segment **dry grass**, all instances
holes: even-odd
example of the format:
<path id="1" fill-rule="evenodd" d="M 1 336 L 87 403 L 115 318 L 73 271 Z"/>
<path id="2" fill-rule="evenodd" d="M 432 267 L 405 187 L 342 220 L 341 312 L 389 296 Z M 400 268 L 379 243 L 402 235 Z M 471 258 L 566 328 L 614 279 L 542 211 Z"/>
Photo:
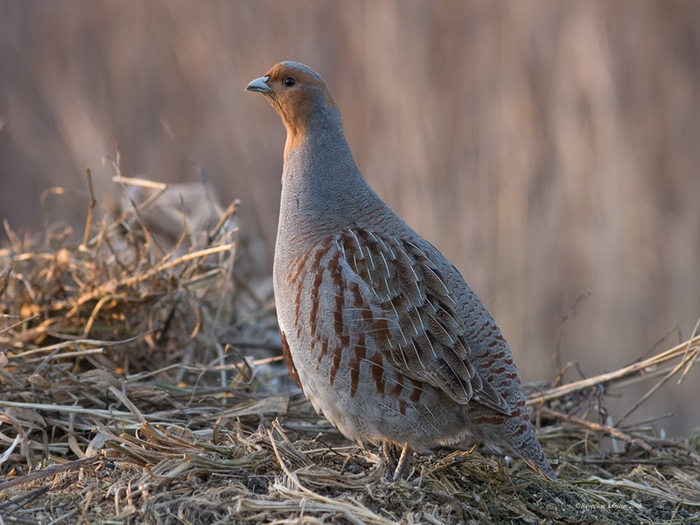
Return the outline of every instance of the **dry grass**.
<path id="1" fill-rule="evenodd" d="M 0 249 L 0 437 L 4 451 L 0 457 L 0 518 L 3 523 L 350 523 L 354 524 L 425 523 L 684 523 L 700 509 L 700 459 L 697 448 L 659 438 L 650 424 L 627 427 L 623 421 L 601 421 L 607 393 L 644 379 L 655 385 L 683 376 L 698 357 L 700 337 L 609 374 L 569 384 L 529 389 L 541 439 L 561 480 L 550 485 L 517 459 L 511 463 L 487 453 L 442 450 L 416 459 L 409 481 L 388 482 L 390 467 L 374 447 L 363 449 L 348 443 L 322 419 L 317 417 L 289 384 L 279 351 L 269 286 L 246 275 L 247 262 L 235 226 L 235 204 L 222 213 L 203 231 L 192 231 L 183 215 L 183 234 L 169 245 L 157 242 L 146 218 L 157 211 L 169 188 L 161 187 L 141 204 L 131 203 L 116 216 L 86 227 L 83 244 L 73 247 L 67 227 L 49 229 L 44 236 L 18 236 L 6 226 L 10 243 Z M 116 181 L 147 185 L 117 175 Z"/>

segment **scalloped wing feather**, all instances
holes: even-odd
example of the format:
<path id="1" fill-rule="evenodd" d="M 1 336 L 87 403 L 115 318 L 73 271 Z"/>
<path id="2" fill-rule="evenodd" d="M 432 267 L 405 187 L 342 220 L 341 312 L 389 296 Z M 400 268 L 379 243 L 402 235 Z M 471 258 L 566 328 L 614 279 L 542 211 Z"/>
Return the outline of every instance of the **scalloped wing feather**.
<path id="1" fill-rule="evenodd" d="M 295 280 L 301 276 L 316 280 L 311 292 L 319 311 L 334 311 L 333 318 L 323 318 L 312 311 L 310 319 L 313 331 L 328 338 L 320 343 L 323 348 L 355 346 L 367 360 L 378 353 L 395 367 L 399 373 L 412 380 L 423 381 L 443 390 L 449 397 L 461 404 L 468 404 L 472 399 L 502 414 L 508 415 L 512 412 L 505 400 L 477 371 L 471 362 L 466 322 L 456 310 L 457 302 L 438 268 L 423 249 L 412 241 L 381 235 L 362 229 L 348 229 L 331 241 L 321 243 L 305 257 L 289 275 L 288 279 Z M 339 363 L 331 370 L 332 380 L 338 373 Z"/>

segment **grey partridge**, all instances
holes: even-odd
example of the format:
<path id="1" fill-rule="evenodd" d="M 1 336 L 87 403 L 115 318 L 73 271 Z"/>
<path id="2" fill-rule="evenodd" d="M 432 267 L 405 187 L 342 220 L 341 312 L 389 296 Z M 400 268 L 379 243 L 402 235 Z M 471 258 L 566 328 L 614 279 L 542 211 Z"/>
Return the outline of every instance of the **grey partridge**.
<path id="1" fill-rule="evenodd" d="M 337 104 L 323 79 L 312 69 L 295 61 L 276 64 L 266 75 L 251 82 L 245 89 L 263 94 L 279 114 L 287 130 L 282 181 L 281 205 L 274 260 L 274 293 L 284 353 L 292 375 L 314 407 L 351 440 L 399 446 L 403 450 L 394 477 L 406 476 L 414 450 L 420 452 L 473 437 L 498 451 L 504 448 L 522 457 L 533 468 L 550 480 L 557 479 L 529 422 L 529 415 L 512 354 L 496 323 L 457 270 L 438 250 L 412 230 L 385 204 L 363 179 L 346 141 Z"/>

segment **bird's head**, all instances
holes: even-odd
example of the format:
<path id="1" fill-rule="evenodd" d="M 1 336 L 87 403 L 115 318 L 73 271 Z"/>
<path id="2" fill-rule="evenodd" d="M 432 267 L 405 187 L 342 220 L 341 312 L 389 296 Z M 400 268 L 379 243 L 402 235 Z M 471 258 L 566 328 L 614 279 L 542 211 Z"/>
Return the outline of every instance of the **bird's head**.
<path id="1" fill-rule="evenodd" d="M 249 83 L 246 90 L 260 93 L 265 96 L 280 116 L 288 132 L 288 141 L 287 148 L 294 148 L 296 143 L 303 137 L 315 113 L 326 111 L 331 107 L 334 112 L 338 110 L 336 103 L 325 82 L 320 75 L 306 65 L 297 62 L 285 61 L 275 65 L 262 77 L 256 79 Z"/>

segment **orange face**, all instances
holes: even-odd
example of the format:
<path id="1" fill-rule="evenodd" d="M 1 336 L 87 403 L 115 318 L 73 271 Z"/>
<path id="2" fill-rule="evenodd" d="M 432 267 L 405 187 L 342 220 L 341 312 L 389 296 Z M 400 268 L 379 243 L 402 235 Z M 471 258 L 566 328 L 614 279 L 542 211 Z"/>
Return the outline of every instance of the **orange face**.
<path id="1" fill-rule="evenodd" d="M 295 143 L 303 136 L 315 105 L 322 101 L 327 106 L 336 107 L 336 103 L 323 79 L 307 67 L 293 62 L 282 62 L 272 67 L 266 75 L 251 82 L 246 89 L 250 91 L 258 92 L 264 95 L 281 117 L 288 131 L 288 140 L 287 149 L 295 147 Z"/>

